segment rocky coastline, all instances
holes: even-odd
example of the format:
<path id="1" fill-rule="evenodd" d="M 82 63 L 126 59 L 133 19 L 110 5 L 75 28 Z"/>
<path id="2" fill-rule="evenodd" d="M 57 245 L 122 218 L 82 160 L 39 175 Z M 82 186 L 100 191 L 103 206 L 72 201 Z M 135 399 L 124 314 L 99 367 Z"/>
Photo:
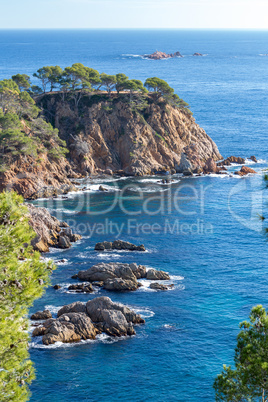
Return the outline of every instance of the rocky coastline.
<path id="1" fill-rule="evenodd" d="M 31 204 L 27 204 L 29 212 L 29 222 L 30 226 L 35 230 L 36 236 L 32 243 L 34 249 L 40 252 L 49 252 L 49 247 L 61 248 L 62 249 L 67 249 L 71 247 L 71 243 L 75 242 L 81 239 L 82 235 L 74 234 L 69 226 L 66 222 L 62 222 L 50 214 L 46 208 L 37 207 Z"/>

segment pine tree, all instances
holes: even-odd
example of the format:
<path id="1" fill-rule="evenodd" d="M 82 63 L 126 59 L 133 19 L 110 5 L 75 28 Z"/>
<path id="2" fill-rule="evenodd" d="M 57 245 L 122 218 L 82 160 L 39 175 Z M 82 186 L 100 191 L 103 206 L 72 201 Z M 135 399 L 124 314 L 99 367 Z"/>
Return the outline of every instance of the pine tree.
<path id="1" fill-rule="evenodd" d="M 28 386 L 34 377 L 34 369 L 29 357 L 28 348 L 29 336 L 28 332 L 29 326 L 29 321 L 27 317 L 29 307 L 33 304 L 34 300 L 40 297 L 49 282 L 49 275 L 53 268 L 52 264 L 40 261 L 40 254 L 32 249 L 31 241 L 36 235 L 28 223 L 28 209 L 23 203 L 23 198 L 14 192 L 5 192 L 0 195 L 0 334 L 0 393 L 2 402 L 10 401 L 23 402 L 29 399 L 29 391 Z"/>

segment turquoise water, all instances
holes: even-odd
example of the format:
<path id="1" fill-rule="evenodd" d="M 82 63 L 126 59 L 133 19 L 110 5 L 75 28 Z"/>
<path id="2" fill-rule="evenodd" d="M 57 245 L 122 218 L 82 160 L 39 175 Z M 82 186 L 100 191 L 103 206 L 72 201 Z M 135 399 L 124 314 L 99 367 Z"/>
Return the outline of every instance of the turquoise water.
<path id="1" fill-rule="evenodd" d="M 267 57 L 260 55 L 268 53 L 267 46 L 268 32 L 172 31 L 71 31 L 37 32 L 0 31 L 0 76 L 4 78 L 18 72 L 31 74 L 41 65 L 56 64 L 64 66 L 78 61 L 108 73 L 124 72 L 131 77 L 142 79 L 152 76 L 159 76 L 167 80 L 180 96 L 189 103 L 197 121 L 216 142 L 223 156 L 235 155 L 248 157 L 254 153 L 260 162 L 252 167 L 258 171 L 258 175 L 241 179 L 236 177 L 211 177 L 183 179 L 177 175 L 170 186 L 159 185 L 158 178 L 127 179 L 110 182 L 86 183 L 91 191 L 71 195 L 68 200 L 39 201 L 34 204 L 46 206 L 61 219 L 69 221 L 75 231 L 83 233 L 83 239 L 67 251 L 53 250 L 47 257 L 68 259 L 52 274 L 52 284 L 60 284 L 64 287 L 59 291 L 50 288 L 42 298 L 36 302 L 33 311 L 49 306 L 55 314 L 58 307 L 77 300 L 86 301 L 98 295 L 105 295 L 133 307 L 145 317 L 146 325 L 136 327 L 137 336 L 116 341 L 106 338 L 78 345 L 45 347 L 37 340 L 31 344 L 31 357 L 35 363 L 37 377 L 32 386 L 32 401 L 37 402 L 48 398 L 51 402 L 80 401 L 214 401 L 212 384 L 223 363 L 232 363 L 239 322 L 247 317 L 252 306 L 260 303 L 267 307 L 267 269 L 268 246 L 257 214 L 266 210 L 267 197 L 260 170 L 266 166 L 267 150 Z M 67 285 L 75 281 L 69 278 L 75 273 L 101 261 L 135 262 L 170 272 L 175 289 L 167 292 L 154 292 L 144 288 L 132 293 L 117 293 L 101 291 L 93 295 L 70 294 L 66 292 Z M 147 246 L 147 253 L 95 253 L 94 248 L 95 242 L 115 238 L 116 234 L 101 226 L 109 222 L 123 229 L 119 238 Z M 158 62 L 145 60 L 137 56 L 157 49 L 169 52 L 179 50 L 186 57 Z M 104 194 L 96 191 L 100 183 L 106 185 L 110 191 Z M 191 57 L 195 51 L 208 55 L 201 58 Z M 157 233 L 147 230 L 155 224 L 159 225 Z M 124 192 L 117 191 L 127 185 L 128 189 Z M 114 205 L 108 213 L 100 213 Z M 137 224 L 150 224 L 146 228 Z"/>

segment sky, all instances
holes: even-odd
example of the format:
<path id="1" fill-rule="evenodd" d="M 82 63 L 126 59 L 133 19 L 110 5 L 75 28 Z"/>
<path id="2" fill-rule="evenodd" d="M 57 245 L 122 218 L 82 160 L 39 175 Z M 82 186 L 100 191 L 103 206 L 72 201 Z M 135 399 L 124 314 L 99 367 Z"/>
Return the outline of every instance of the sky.
<path id="1" fill-rule="evenodd" d="M 185 28 L 206 29 L 268 29 L 268 0 L 1 0 L 0 29 L 25 28 L 44 28 L 48 29 L 63 28 L 167 28 L 187 29 Z"/>

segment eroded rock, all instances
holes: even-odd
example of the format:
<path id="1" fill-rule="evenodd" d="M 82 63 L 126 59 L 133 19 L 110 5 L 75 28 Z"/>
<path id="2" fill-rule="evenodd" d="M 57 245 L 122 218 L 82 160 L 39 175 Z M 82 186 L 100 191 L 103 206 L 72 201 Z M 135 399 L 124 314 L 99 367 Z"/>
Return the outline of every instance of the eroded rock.
<path id="1" fill-rule="evenodd" d="M 31 315 L 30 319 L 33 320 L 46 320 L 52 318 L 52 315 L 50 311 L 49 310 L 45 310 L 43 311 L 39 311 Z"/>

